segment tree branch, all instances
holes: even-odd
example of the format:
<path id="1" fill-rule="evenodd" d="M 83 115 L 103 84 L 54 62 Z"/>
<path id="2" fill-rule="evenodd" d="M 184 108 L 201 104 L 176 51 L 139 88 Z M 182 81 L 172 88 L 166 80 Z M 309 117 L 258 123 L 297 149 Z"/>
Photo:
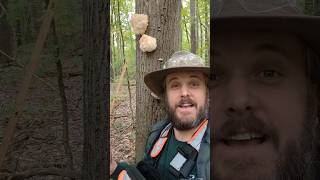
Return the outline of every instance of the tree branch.
<path id="1" fill-rule="evenodd" d="M 0 8 L 1 8 L 3 13 L 0 14 L 0 16 L 1 18 L 3 14 L 8 15 L 6 8 L 4 6 L 0 0 Z"/>

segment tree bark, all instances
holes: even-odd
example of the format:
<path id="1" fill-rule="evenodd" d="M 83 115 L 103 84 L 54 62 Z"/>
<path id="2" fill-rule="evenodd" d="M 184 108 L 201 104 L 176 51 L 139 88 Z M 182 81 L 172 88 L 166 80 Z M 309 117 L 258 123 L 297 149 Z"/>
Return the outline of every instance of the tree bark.
<path id="1" fill-rule="evenodd" d="M 52 21 L 51 27 L 52 26 L 53 39 L 55 47 L 55 55 L 57 71 L 58 74 L 57 79 L 61 101 L 62 119 L 63 133 L 63 143 L 69 169 L 73 170 L 73 157 L 72 152 L 69 141 L 69 118 L 68 109 L 67 98 L 65 92 L 65 87 L 63 77 L 63 70 L 61 61 L 60 56 L 60 51 L 58 35 L 57 36 L 55 20 L 54 18 Z"/>
<path id="2" fill-rule="evenodd" d="M 182 15 L 182 19 L 184 27 L 183 30 L 184 28 L 185 32 L 187 41 L 187 44 L 190 44 L 189 35 L 190 35 L 188 30 L 187 21 L 185 17 L 183 16 Z"/>
<path id="3" fill-rule="evenodd" d="M 314 15 L 319 16 L 320 16 L 320 0 L 314 0 Z"/>
<path id="4" fill-rule="evenodd" d="M 205 57 L 206 63 L 209 64 L 210 51 L 209 47 L 210 41 L 209 25 L 210 27 L 209 21 L 210 11 L 208 11 L 210 3 L 210 1 L 209 0 L 205 1 L 207 2 L 207 6 L 205 6 L 205 25 L 204 29 L 205 39 L 205 48 L 206 46 Z"/>
<path id="5" fill-rule="evenodd" d="M 191 52 L 195 54 L 197 53 L 198 42 L 197 35 L 197 23 L 196 10 L 196 6 L 195 1 L 197 0 L 190 0 L 190 10 L 191 24 L 190 28 L 191 28 L 190 32 L 191 46 Z"/>
<path id="6" fill-rule="evenodd" d="M 313 0 L 305 0 L 305 13 L 309 15 L 312 15 L 314 12 L 313 7 L 314 3 L 313 5 Z"/>
<path id="7" fill-rule="evenodd" d="M 7 5 L 8 1 L 6 0 L 0 0 L 1 5 L 0 8 L 0 50 L 4 52 L 8 55 L 12 57 L 14 53 L 13 54 L 14 46 L 14 36 L 12 28 L 7 20 Z M 0 55 L 0 64 L 9 63 L 10 61 L 10 59 L 5 56 L 1 54 Z"/>
<path id="8" fill-rule="evenodd" d="M 83 0 L 83 8 L 84 12 L 83 21 L 84 54 L 83 59 L 83 116 L 84 138 L 82 177 L 83 180 L 102 180 L 109 179 L 109 135 L 108 131 L 109 127 L 109 90 L 110 86 L 109 75 L 109 68 L 110 52 L 109 47 L 110 43 L 109 24 L 109 1 L 105 0 L 98 1 L 94 0 Z"/>
<path id="9" fill-rule="evenodd" d="M 137 64 L 136 73 L 137 77 L 136 84 L 137 99 L 136 116 L 136 161 L 142 160 L 146 139 L 151 129 L 152 125 L 164 117 L 164 108 L 158 100 L 152 97 L 150 92 L 145 85 L 143 79 L 146 73 L 156 70 L 159 70 L 162 64 L 160 60 L 167 60 L 175 51 L 180 50 L 181 41 L 180 30 L 181 6 L 181 1 L 152 1 L 136 0 L 136 13 L 149 15 L 149 24 L 146 33 L 147 34 L 157 39 L 157 48 L 154 52 L 148 53 L 144 53 L 140 50 L 138 41 L 141 36 L 136 36 L 136 66 Z"/>

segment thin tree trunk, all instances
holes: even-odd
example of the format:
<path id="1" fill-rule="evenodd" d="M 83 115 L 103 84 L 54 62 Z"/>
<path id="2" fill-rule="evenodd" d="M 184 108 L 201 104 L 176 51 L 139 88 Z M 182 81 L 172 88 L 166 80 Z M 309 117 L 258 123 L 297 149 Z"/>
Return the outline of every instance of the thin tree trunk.
<path id="1" fill-rule="evenodd" d="M 311 15 L 312 15 L 314 11 L 313 10 L 313 5 L 314 7 L 313 0 L 305 0 L 305 13 Z"/>
<path id="2" fill-rule="evenodd" d="M 211 13 L 207 10 L 210 8 L 208 8 L 210 4 L 210 1 L 209 0 L 205 1 L 207 2 L 207 6 L 205 6 L 205 24 L 204 22 L 205 26 L 204 28 L 205 38 L 205 45 L 206 49 L 205 54 L 205 58 L 206 62 L 209 62 L 209 58 L 207 57 L 210 57 L 210 50 L 209 46 L 210 42 L 209 38 L 210 39 L 208 31 L 210 25 L 209 22 L 209 13 Z"/>
<path id="3" fill-rule="evenodd" d="M 196 11 L 196 7 L 195 2 L 197 0 L 190 0 L 190 12 L 191 20 L 191 24 L 190 29 L 191 27 L 190 33 L 191 31 L 190 35 L 191 43 L 191 52 L 195 54 L 197 53 L 198 44 L 197 33 L 197 24 Z"/>
<path id="4" fill-rule="evenodd" d="M 189 36 L 190 36 L 187 25 L 187 21 L 185 17 L 183 16 L 182 15 L 183 26 L 184 24 L 185 35 L 187 39 L 187 44 L 190 44 Z"/>
<path id="5" fill-rule="evenodd" d="M 63 74 L 62 65 L 60 57 L 60 52 L 58 36 L 57 37 L 55 21 L 54 19 L 52 22 L 52 29 L 54 44 L 56 48 L 55 56 L 56 60 L 56 64 L 58 75 L 57 79 L 59 88 L 59 92 L 61 100 L 61 104 L 63 119 L 63 143 L 65 152 L 68 162 L 68 168 L 72 170 L 74 169 L 73 166 L 73 157 L 69 141 L 69 122 L 68 107 L 67 100 L 65 92 L 65 88 L 63 78 Z"/>
<path id="6" fill-rule="evenodd" d="M 119 1 L 117 1 L 117 10 L 118 22 L 118 26 L 120 35 L 121 43 L 121 52 L 123 60 L 123 65 L 125 66 L 125 70 L 127 79 L 127 85 L 129 96 L 129 106 L 131 113 L 132 121 L 134 121 L 134 117 L 132 105 L 132 95 L 130 87 L 129 74 L 128 69 L 126 64 L 128 64 L 127 62 L 124 48 L 125 48 L 124 44 L 124 40 L 122 26 L 120 16 L 120 8 Z"/>
<path id="7" fill-rule="evenodd" d="M 320 0 L 314 0 L 314 15 L 319 16 L 320 16 Z"/>
<path id="8" fill-rule="evenodd" d="M 13 30 L 9 23 L 7 19 L 8 12 L 7 9 L 7 5 L 8 1 L 6 0 L 0 0 L 0 50 L 4 52 L 10 56 L 13 56 L 14 52 L 14 37 Z M 0 64 L 4 64 L 7 63 L 7 65 L 10 61 L 11 60 L 1 54 L 0 55 Z"/>
<path id="9" fill-rule="evenodd" d="M 203 59 L 203 48 L 204 50 L 203 45 L 204 47 L 203 43 L 204 45 L 203 36 L 203 31 L 201 19 L 199 5 L 198 7 L 198 3 L 197 3 L 196 7 L 197 11 L 196 9 L 196 15 L 198 20 L 197 23 L 198 21 L 197 26 L 198 28 L 197 29 L 199 33 L 198 32 L 199 36 L 199 39 L 198 37 L 200 45 L 200 51 L 199 49 L 198 53 Z"/>

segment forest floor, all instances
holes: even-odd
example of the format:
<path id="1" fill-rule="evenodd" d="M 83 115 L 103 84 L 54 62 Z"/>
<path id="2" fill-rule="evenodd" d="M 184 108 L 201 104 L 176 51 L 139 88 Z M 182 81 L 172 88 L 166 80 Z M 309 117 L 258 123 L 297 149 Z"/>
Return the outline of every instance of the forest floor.
<path id="1" fill-rule="evenodd" d="M 136 105 L 135 100 L 136 102 L 136 96 L 135 98 L 136 92 L 135 86 L 134 84 L 130 86 L 131 93 L 132 109 L 132 113 L 130 107 L 128 86 L 121 86 L 121 91 L 115 94 L 115 91 L 117 84 L 112 84 L 111 89 L 111 96 L 114 101 L 114 108 L 113 112 L 110 112 L 110 120 L 111 124 L 110 129 L 110 136 L 111 138 L 110 143 L 112 155 L 115 161 L 119 162 L 120 161 L 125 161 L 129 163 L 133 163 L 135 158 L 135 123 Z M 133 112 L 133 116 L 132 115 Z"/>
<path id="2" fill-rule="evenodd" d="M 63 144 L 62 130 L 63 132 L 61 103 L 58 89 L 56 68 L 54 63 L 47 71 L 37 78 L 33 78 L 24 110 L 22 115 L 19 119 L 17 125 L 13 143 L 10 147 L 6 157 L 5 165 L 0 169 L 0 173 L 13 173 L 24 172 L 36 168 L 58 168 L 65 169 L 68 164 Z M 69 111 L 69 134 L 71 150 L 73 155 L 73 161 L 74 169 L 80 172 L 82 161 L 83 134 L 82 115 L 82 86 L 81 65 L 72 63 L 66 59 L 63 63 L 65 90 L 67 98 Z M 134 123 L 129 106 L 129 102 L 127 90 L 127 86 L 123 86 L 120 92 L 116 94 L 112 90 L 110 95 L 114 100 L 114 109 L 111 113 L 110 120 L 111 127 L 110 132 L 111 137 L 110 142 L 114 160 L 119 161 L 123 160 L 133 164 L 134 160 L 134 154 L 135 140 Z M 0 142 L 2 141 L 4 130 L 7 123 L 14 109 L 14 104 L 24 73 L 22 68 L 15 66 L 4 66 L 0 68 Z M 48 180 L 53 179 L 67 179 L 55 176 L 35 176 L 28 179 L 44 179 Z M 135 86 L 131 86 L 133 107 L 133 114 L 135 117 Z M 113 83 L 110 90 L 114 89 Z"/>

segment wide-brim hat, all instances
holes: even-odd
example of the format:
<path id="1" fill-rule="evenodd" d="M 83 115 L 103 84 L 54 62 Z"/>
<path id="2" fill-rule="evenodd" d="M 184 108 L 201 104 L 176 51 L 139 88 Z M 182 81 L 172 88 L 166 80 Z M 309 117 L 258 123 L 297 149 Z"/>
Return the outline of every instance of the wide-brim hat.
<path id="1" fill-rule="evenodd" d="M 145 75 L 144 80 L 144 81 L 146 85 L 156 96 L 161 97 L 164 91 L 164 83 L 165 77 L 169 74 L 179 72 L 201 72 L 208 77 L 209 77 L 210 71 L 210 67 L 205 65 L 204 61 L 199 56 L 189 52 L 184 51 L 180 51 L 175 53 L 164 63 L 162 69 L 151 72 Z"/>
<path id="2" fill-rule="evenodd" d="M 220 36 L 222 32 L 231 31 L 240 32 L 245 31 L 254 32 L 252 31 L 279 32 L 283 32 L 292 33 L 303 39 L 308 46 L 313 49 L 319 54 L 320 50 L 320 17 L 315 16 L 305 15 L 301 7 L 296 0 L 212 0 L 212 7 L 211 19 L 213 39 L 217 36 Z"/>

